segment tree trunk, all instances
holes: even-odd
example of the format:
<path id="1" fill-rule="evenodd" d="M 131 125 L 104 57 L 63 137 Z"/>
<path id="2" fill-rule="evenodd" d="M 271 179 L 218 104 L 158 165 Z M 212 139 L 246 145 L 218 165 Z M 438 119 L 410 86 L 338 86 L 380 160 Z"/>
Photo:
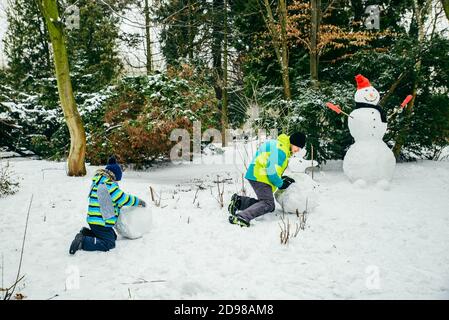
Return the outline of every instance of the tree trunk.
<path id="1" fill-rule="evenodd" d="M 222 84 L 223 74 L 222 47 L 223 43 L 223 31 L 224 27 L 223 20 L 223 15 L 220 14 L 223 10 L 224 3 L 223 0 L 213 0 L 212 29 L 212 44 L 211 48 L 212 58 L 212 63 L 214 74 L 214 87 L 216 98 L 221 101 L 222 97 L 223 83 Z"/>
<path id="2" fill-rule="evenodd" d="M 311 20 L 310 43 L 310 74 L 313 86 L 317 87 L 319 83 L 319 78 L 318 74 L 319 66 L 318 40 L 318 35 L 320 26 L 321 10 L 321 0 L 311 0 Z"/>
<path id="3" fill-rule="evenodd" d="M 449 0 L 441 0 L 446 16 L 449 21 Z"/>
<path id="4" fill-rule="evenodd" d="M 272 40 L 272 44 L 275 50 L 276 56 L 279 64 L 281 68 L 283 85 L 284 91 L 284 98 L 287 100 L 291 100 L 291 93 L 289 75 L 288 47 L 287 36 L 287 9 L 286 0 L 279 0 L 278 3 L 279 17 L 279 21 L 281 29 L 280 36 L 276 26 L 276 24 L 270 4 L 268 0 L 264 0 L 264 4 L 266 13 L 266 17 L 264 14 L 264 19 Z M 282 115 L 286 115 L 287 110 L 282 110 Z"/>
<path id="5" fill-rule="evenodd" d="M 194 55 L 193 54 L 193 36 L 192 17 L 192 7 L 191 0 L 188 0 L 188 43 L 189 49 L 188 47 L 189 60 L 192 64 Z"/>
<path id="6" fill-rule="evenodd" d="M 283 83 L 284 85 L 284 95 L 286 100 L 291 100 L 291 92 L 289 76 L 289 61 L 288 52 L 287 29 L 287 15 L 288 17 L 286 0 L 279 0 L 279 7 L 281 31 L 281 44 L 282 58 L 281 62 Z"/>
<path id="7" fill-rule="evenodd" d="M 227 146 L 226 131 L 229 125 L 228 122 L 228 73 L 228 21 L 227 6 L 228 0 L 224 0 L 224 32 L 223 55 L 223 78 L 222 101 L 222 136 L 223 146 Z"/>
<path id="8" fill-rule="evenodd" d="M 401 153 L 402 148 L 405 143 L 410 130 L 410 124 L 412 113 L 416 98 L 418 89 L 422 63 L 422 56 L 420 53 L 418 59 L 415 65 L 415 75 L 413 85 L 412 94 L 413 98 L 405 109 L 403 125 L 399 131 L 397 135 L 395 140 L 395 144 L 392 150 L 397 160 Z M 417 0 L 413 0 L 413 6 L 414 14 L 418 28 L 418 45 L 421 49 L 423 43 L 425 39 L 425 26 L 424 24 L 425 16 L 428 11 L 430 7 L 431 0 L 427 0 L 425 3 L 420 6 Z"/>
<path id="9" fill-rule="evenodd" d="M 149 5 L 148 0 L 145 0 L 144 7 L 145 20 L 146 42 L 146 70 L 148 75 L 152 73 L 153 69 L 152 62 L 151 38 L 150 19 L 149 9 Z"/>
<path id="10" fill-rule="evenodd" d="M 69 130 L 71 142 L 70 145 L 70 152 L 68 158 L 68 176 L 84 176 L 86 173 L 85 163 L 86 137 L 82 121 L 78 111 L 74 97 L 69 70 L 69 65 L 62 23 L 60 19 L 58 11 L 57 0 L 43 0 L 39 2 L 39 7 L 45 19 L 53 49 L 54 63 L 60 100 L 66 122 Z"/>

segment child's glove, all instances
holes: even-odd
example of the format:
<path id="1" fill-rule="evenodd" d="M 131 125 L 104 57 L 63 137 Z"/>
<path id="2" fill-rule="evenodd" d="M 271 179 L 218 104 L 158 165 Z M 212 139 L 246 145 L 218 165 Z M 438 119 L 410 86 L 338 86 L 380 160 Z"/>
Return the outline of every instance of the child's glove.
<path id="1" fill-rule="evenodd" d="M 282 179 L 283 179 L 283 183 L 282 186 L 279 187 L 279 189 L 284 190 L 282 189 L 287 189 L 291 184 L 295 182 L 295 180 L 287 176 L 283 176 Z"/>
<path id="2" fill-rule="evenodd" d="M 140 199 L 139 198 L 139 202 L 138 206 L 142 207 L 146 207 L 146 202 Z"/>
<path id="3" fill-rule="evenodd" d="M 287 176 L 282 176 L 282 179 L 285 180 L 289 181 L 289 182 L 293 183 L 296 181 L 294 179 Z"/>

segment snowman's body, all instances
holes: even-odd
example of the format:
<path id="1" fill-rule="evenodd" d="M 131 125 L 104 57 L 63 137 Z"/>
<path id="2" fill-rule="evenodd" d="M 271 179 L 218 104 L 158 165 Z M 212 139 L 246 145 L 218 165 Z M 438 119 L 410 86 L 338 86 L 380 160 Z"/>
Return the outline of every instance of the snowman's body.
<path id="1" fill-rule="evenodd" d="M 396 162 L 395 158 L 392 152 L 382 139 L 387 129 L 387 123 L 382 121 L 381 114 L 375 107 L 379 100 L 379 95 L 376 89 L 370 86 L 358 90 L 355 96 L 356 102 L 364 104 L 364 107 L 353 110 L 348 119 L 348 124 L 350 132 L 356 142 L 349 148 L 344 158 L 343 167 L 344 172 L 352 182 L 356 182 L 362 185 L 368 183 L 379 183 L 383 186 L 387 186 L 393 175 Z M 371 103 L 373 107 L 368 107 Z"/>
<path id="2" fill-rule="evenodd" d="M 305 170 L 310 167 L 317 166 L 318 162 L 303 159 L 304 153 L 303 154 L 291 157 L 287 168 L 284 174 L 294 179 L 295 183 L 291 184 L 289 188 L 276 191 L 275 196 L 276 200 L 280 205 L 283 212 L 294 214 L 298 213 L 309 212 L 315 208 L 318 204 L 318 198 L 317 200 L 319 186 L 309 175 L 305 173 Z"/>

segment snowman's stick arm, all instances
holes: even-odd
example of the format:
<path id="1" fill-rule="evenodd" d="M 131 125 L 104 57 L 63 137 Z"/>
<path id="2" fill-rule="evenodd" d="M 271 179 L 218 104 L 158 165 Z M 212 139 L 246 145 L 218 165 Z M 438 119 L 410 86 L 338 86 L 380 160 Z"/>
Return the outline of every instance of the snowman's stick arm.
<path id="1" fill-rule="evenodd" d="M 343 111 L 340 112 L 342 113 L 348 117 L 354 118 L 352 116 L 348 114 Z"/>
<path id="2" fill-rule="evenodd" d="M 352 116 L 341 110 L 341 108 L 337 105 L 331 104 L 333 103 L 328 102 L 327 104 L 326 102 L 326 106 L 330 109 L 337 113 L 338 114 L 342 113 L 343 114 L 349 117 L 353 118 Z"/>
<path id="3" fill-rule="evenodd" d="M 403 111 L 408 104 L 412 99 L 413 97 L 412 95 L 408 95 L 401 104 L 399 108 L 394 109 L 393 113 L 390 114 L 388 118 L 390 119 L 391 118 L 397 114 Z"/>

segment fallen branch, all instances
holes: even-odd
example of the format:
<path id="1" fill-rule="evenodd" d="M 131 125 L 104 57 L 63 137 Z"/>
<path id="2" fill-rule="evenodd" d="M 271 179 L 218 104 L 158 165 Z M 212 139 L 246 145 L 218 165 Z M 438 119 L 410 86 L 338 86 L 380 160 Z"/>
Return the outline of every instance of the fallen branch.
<path id="1" fill-rule="evenodd" d="M 244 175 L 242 172 L 242 188 L 241 193 L 245 196 L 246 196 L 246 192 L 244 178 L 245 180 Z"/>
<path id="2" fill-rule="evenodd" d="M 290 238 L 290 223 L 288 219 L 287 218 L 287 222 L 285 222 L 285 217 L 284 219 L 285 213 L 285 211 L 281 217 L 282 226 L 279 222 L 280 230 L 281 228 L 280 237 L 281 244 L 282 244 L 286 245 L 288 242 Z"/>
<path id="3" fill-rule="evenodd" d="M 24 248 L 26 239 L 26 236 L 29 218 L 32 203 L 34 195 L 33 193 L 32 195 L 29 204 L 26 221 L 25 227 L 22 244 L 20 259 L 16 280 L 12 287 L 8 289 L 6 294 L 4 298 L 4 300 L 10 300 L 14 293 L 15 289 L 17 285 L 24 277 L 24 276 L 20 277 L 20 273 L 23 259 Z M 11 290 L 11 292 L 8 291 Z"/>
<path id="4" fill-rule="evenodd" d="M 148 281 L 142 278 L 138 278 L 137 281 L 129 283 L 120 283 L 123 285 L 137 284 L 154 283 L 166 282 L 166 280 L 156 280 Z"/>
<path id="5" fill-rule="evenodd" d="M 195 204 L 195 202 L 197 199 L 199 190 L 201 189 L 198 187 L 195 194 L 193 201 L 193 204 Z"/>
<path id="6" fill-rule="evenodd" d="M 217 200 L 221 208 L 225 207 L 224 206 L 224 197 L 225 181 L 230 180 L 232 180 L 232 178 L 230 179 L 225 179 L 221 181 L 220 180 L 218 175 L 217 178 L 217 182 L 216 180 L 218 192 L 218 197 L 216 197 Z M 220 188 L 220 183 L 222 183 L 222 188 Z"/>
<path id="7" fill-rule="evenodd" d="M 150 185 L 150 193 L 151 199 L 154 203 L 155 202 L 154 193 L 153 194 L 153 189 Z"/>
<path id="8" fill-rule="evenodd" d="M 155 192 L 157 196 L 157 194 L 150 185 L 149 189 L 150 187 L 150 194 L 152 202 L 154 203 L 156 207 L 160 207 L 161 206 L 162 196 L 162 189 L 159 195 L 159 199 L 157 201 L 155 198 L 155 194 L 154 196 Z"/>

